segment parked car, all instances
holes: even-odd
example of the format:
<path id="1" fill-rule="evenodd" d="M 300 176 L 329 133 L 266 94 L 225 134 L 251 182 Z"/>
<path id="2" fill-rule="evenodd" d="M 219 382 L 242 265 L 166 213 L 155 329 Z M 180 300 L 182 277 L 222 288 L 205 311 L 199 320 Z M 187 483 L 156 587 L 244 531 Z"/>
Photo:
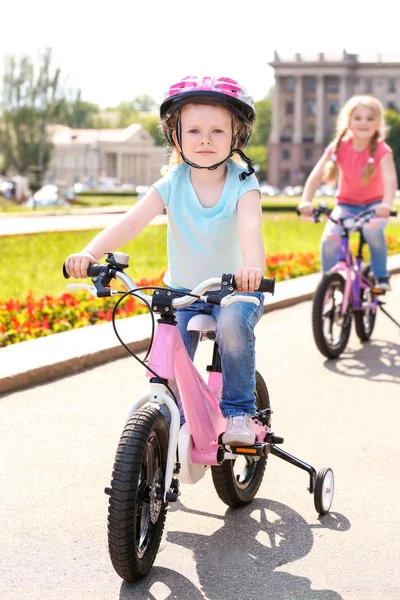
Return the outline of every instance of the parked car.
<path id="1" fill-rule="evenodd" d="M 273 197 L 281 194 L 280 188 L 266 184 L 260 186 L 260 191 L 262 195 Z"/>
<path id="2" fill-rule="evenodd" d="M 30 208 L 38 207 L 42 207 L 59 205 L 63 206 L 67 203 L 64 197 L 60 192 L 58 186 L 51 184 L 44 184 L 39 190 L 29 197 L 27 201 L 23 205 Z"/>

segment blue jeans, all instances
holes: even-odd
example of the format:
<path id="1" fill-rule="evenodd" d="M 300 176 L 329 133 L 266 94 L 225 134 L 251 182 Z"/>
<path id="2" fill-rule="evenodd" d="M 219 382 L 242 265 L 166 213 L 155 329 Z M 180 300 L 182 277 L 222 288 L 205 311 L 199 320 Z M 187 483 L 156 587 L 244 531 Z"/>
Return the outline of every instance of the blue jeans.
<path id="1" fill-rule="evenodd" d="M 363 234 L 369 247 L 371 259 L 371 267 L 375 277 L 387 277 L 387 248 L 384 230 L 387 224 L 387 219 L 380 219 L 376 223 L 363 225 Z M 338 259 L 340 247 L 340 239 L 341 227 L 329 220 L 328 220 L 323 233 L 320 250 L 322 271 L 327 272 L 335 265 Z M 356 216 L 361 212 L 369 208 L 375 207 L 380 201 L 374 203 L 360 205 L 340 204 L 335 207 L 332 213 L 332 217 L 336 219 L 346 216 Z"/>
<path id="2" fill-rule="evenodd" d="M 187 331 L 187 324 L 192 317 L 200 313 L 211 315 L 217 322 L 216 339 L 221 357 L 223 386 L 220 406 L 222 414 L 225 418 L 236 415 L 244 414 L 255 415 L 255 338 L 254 329 L 263 314 L 264 294 L 257 292 L 251 294 L 242 294 L 256 296 L 260 301 L 259 307 L 252 303 L 238 302 L 225 307 L 216 306 L 199 301 L 195 302 L 189 306 L 177 309 L 176 314 L 179 330 L 186 348 L 191 359 L 193 360 L 199 341 L 199 332 L 193 331 Z"/>

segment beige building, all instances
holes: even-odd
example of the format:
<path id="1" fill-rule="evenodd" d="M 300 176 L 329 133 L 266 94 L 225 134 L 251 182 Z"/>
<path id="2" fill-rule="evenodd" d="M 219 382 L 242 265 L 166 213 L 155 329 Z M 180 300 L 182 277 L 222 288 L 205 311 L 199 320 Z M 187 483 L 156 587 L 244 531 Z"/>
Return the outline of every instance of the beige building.
<path id="1" fill-rule="evenodd" d="M 55 184 L 69 186 L 77 182 L 90 182 L 97 188 L 100 180 L 115 178 L 120 184 L 149 185 L 161 177 L 160 170 L 166 159 L 165 148 L 156 145 L 152 136 L 138 124 L 133 124 L 124 129 L 73 129 L 60 125 L 52 126 L 51 137 L 54 147 L 51 161 L 48 171 L 48 178 Z"/>
<path id="2" fill-rule="evenodd" d="M 393 109 L 400 110 L 400 56 L 387 56 L 383 55 L 365 56 L 344 52 L 339 55 L 319 53 L 313 56 L 297 54 L 293 57 L 287 58 L 281 57 L 275 52 L 274 59 L 269 64 L 274 68 L 275 76 L 271 134 L 269 140 L 268 173 L 267 177 L 269 184 L 280 187 L 302 185 L 333 135 L 338 112 L 347 99 L 356 94 L 374 95 L 381 101 L 385 109 Z"/>

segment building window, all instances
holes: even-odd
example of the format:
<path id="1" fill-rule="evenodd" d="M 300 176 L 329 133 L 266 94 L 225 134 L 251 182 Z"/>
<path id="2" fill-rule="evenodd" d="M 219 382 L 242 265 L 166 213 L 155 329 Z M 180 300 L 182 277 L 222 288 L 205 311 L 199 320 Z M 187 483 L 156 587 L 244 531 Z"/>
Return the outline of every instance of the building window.
<path id="1" fill-rule="evenodd" d="M 315 92 L 316 90 L 316 79 L 314 78 L 309 78 L 308 80 L 307 78 L 306 89 L 309 92 Z"/>
<path id="2" fill-rule="evenodd" d="M 371 93 L 373 88 L 372 83 L 372 79 L 370 78 L 365 78 L 364 85 L 365 83 L 365 93 Z"/>
<path id="3" fill-rule="evenodd" d="M 288 92 L 293 92 L 295 87 L 295 82 L 294 77 L 287 77 L 285 80 L 285 90 Z"/>
<path id="4" fill-rule="evenodd" d="M 396 83 L 395 79 L 391 78 L 388 81 L 388 92 L 392 93 L 395 92 L 396 92 Z"/>
<path id="5" fill-rule="evenodd" d="M 286 116 L 287 115 L 292 115 L 294 112 L 294 106 L 293 102 L 289 101 L 290 102 L 286 102 L 285 109 Z"/>
<path id="6" fill-rule="evenodd" d="M 337 93 L 339 90 L 339 82 L 338 78 L 328 78 L 327 81 L 327 91 Z"/>
<path id="7" fill-rule="evenodd" d="M 329 105 L 329 114 L 332 115 L 337 115 L 339 111 L 339 104 L 338 100 L 332 100 Z"/>
<path id="8" fill-rule="evenodd" d="M 284 184 L 288 184 L 290 181 L 290 170 L 284 170 L 282 174 L 283 185 Z"/>
<path id="9" fill-rule="evenodd" d="M 282 152 L 282 160 L 290 160 L 290 150 L 288 149 L 283 149 Z"/>
<path id="10" fill-rule="evenodd" d="M 305 148 L 304 153 L 304 157 L 306 161 L 312 160 L 313 156 L 313 152 L 311 148 Z"/>
<path id="11" fill-rule="evenodd" d="M 303 142 L 312 142 L 314 141 L 315 129 L 315 125 L 312 123 L 307 123 L 305 127 L 303 138 Z"/>
<path id="12" fill-rule="evenodd" d="M 307 115 L 315 115 L 316 113 L 316 104 L 315 100 L 310 100 L 308 101 L 307 102 Z"/>
<path id="13" fill-rule="evenodd" d="M 282 142 L 287 141 L 291 142 L 293 133 L 293 127 L 290 123 L 283 128 L 280 138 L 281 143 Z"/>

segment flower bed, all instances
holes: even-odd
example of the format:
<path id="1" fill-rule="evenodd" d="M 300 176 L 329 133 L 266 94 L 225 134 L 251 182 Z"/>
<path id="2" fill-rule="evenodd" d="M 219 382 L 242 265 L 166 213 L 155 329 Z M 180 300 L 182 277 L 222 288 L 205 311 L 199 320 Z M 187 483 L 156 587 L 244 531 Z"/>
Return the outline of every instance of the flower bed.
<path id="1" fill-rule="evenodd" d="M 65 293 L 57 297 L 47 295 L 36 300 L 30 291 L 24 301 L 14 300 L 0 301 L 0 347 L 81 327 L 111 321 L 113 308 L 117 297 L 94 299 L 87 292 Z M 320 262 L 318 253 L 306 252 L 308 253 L 281 253 L 268 256 L 265 277 L 275 277 L 277 282 L 320 271 Z M 147 312 L 147 308 L 140 303 L 132 296 L 128 296 L 119 306 L 117 318 L 129 317 Z M 394 254 L 400 252 L 400 240 L 392 236 L 387 236 L 389 254 Z M 162 286 L 162 274 L 158 279 L 137 281 L 138 286 Z"/>

